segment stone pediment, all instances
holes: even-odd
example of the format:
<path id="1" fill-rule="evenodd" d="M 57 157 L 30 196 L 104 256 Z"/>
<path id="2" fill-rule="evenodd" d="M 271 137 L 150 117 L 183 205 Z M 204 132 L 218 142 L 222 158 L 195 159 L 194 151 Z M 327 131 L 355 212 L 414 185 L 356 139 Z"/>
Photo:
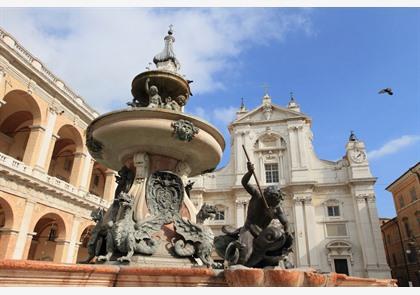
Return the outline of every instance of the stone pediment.
<path id="1" fill-rule="evenodd" d="M 275 105 L 271 105 L 270 115 L 267 117 L 266 111 L 263 104 L 255 109 L 245 114 L 232 122 L 232 124 L 244 123 L 253 122 L 263 122 L 272 121 L 289 120 L 302 119 L 302 118 L 310 120 L 309 116 L 302 113 L 291 110 Z"/>

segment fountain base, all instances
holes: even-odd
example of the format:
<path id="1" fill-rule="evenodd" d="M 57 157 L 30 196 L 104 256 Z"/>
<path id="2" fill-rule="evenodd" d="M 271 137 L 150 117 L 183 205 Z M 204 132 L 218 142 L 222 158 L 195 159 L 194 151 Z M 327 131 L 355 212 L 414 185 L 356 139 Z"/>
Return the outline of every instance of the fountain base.
<path id="1" fill-rule="evenodd" d="M 240 267 L 234 267 L 224 270 L 215 270 L 204 267 L 157 266 L 158 260 L 155 260 L 156 264 L 147 264 L 139 266 L 123 265 L 62 264 L 42 261 L 16 260 L 1 260 L 0 265 L 0 287 L 45 286 L 67 287 L 71 286 L 114 287 L 197 287 L 201 286 L 232 287 L 301 287 L 348 287 L 352 286 L 379 287 L 396 287 L 396 280 L 390 279 L 358 278 L 336 273 L 322 274 L 310 269 L 279 269 L 273 268 L 259 269 Z"/>

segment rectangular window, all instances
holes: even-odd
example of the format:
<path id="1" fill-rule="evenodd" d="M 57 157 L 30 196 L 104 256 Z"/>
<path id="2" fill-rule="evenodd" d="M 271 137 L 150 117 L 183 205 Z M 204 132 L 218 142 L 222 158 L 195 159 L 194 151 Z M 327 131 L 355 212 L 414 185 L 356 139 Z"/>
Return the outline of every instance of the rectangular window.
<path id="1" fill-rule="evenodd" d="M 278 164 L 276 163 L 272 163 L 274 164 L 265 164 L 265 171 L 266 179 L 266 183 L 278 183 L 279 181 L 279 177 Z"/>
<path id="2" fill-rule="evenodd" d="M 218 221 L 225 220 L 225 211 L 223 210 L 217 210 L 215 216 L 214 220 L 220 220 Z"/>
<path id="3" fill-rule="evenodd" d="M 408 219 L 404 218 L 403 221 L 406 233 L 407 236 L 410 237 L 412 236 L 412 232 L 408 222 Z"/>
<path id="4" fill-rule="evenodd" d="M 400 195 L 398 196 L 400 208 L 404 207 L 405 205 L 404 200 L 402 195 Z"/>
<path id="5" fill-rule="evenodd" d="M 327 224 L 326 226 L 327 232 L 327 236 L 330 237 L 343 236 L 347 236 L 347 232 L 346 225 L 344 224 Z"/>
<path id="6" fill-rule="evenodd" d="M 410 190 L 411 201 L 413 202 L 417 200 L 416 191 L 414 187 Z"/>
<path id="7" fill-rule="evenodd" d="M 328 211 L 328 216 L 331 217 L 340 216 L 340 213 L 339 206 L 329 206 L 327 207 Z"/>

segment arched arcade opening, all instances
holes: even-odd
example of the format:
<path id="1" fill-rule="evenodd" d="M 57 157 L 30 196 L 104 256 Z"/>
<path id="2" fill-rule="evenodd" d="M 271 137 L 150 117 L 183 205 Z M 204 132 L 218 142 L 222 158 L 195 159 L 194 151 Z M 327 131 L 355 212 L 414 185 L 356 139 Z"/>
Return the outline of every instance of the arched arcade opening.
<path id="1" fill-rule="evenodd" d="M 36 234 L 33 236 L 29 250 L 28 256 L 27 260 L 35 260 L 48 261 L 61 262 L 63 254 L 64 246 L 62 242 L 65 240 L 66 230 L 64 222 L 62 218 L 58 215 L 54 213 L 48 213 L 40 218 L 36 224 L 34 230 L 33 230 Z"/>

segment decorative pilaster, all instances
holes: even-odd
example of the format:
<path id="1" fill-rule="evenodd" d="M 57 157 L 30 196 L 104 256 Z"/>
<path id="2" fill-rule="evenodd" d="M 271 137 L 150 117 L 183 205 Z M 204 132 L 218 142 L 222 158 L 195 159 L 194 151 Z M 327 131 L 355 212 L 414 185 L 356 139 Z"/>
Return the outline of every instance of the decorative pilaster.
<path id="1" fill-rule="evenodd" d="M 48 149 L 48 152 L 46 157 L 46 161 L 44 165 L 45 165 L 45 171 L 48 173 L 50 165 L 51 165 L 52 160 L 52 156 L 56 141 L 60 138 L 58 135 L 52 134 L 51 137 Z"/>
<path id="2" fill-rule="evenodd" d="M 38 156 L 40 149 L 42 137 L 44 134 L 45 128 L 41 126 L 31 126 L 30 129 L 31 130 L 29 136 L 26 146 L 25 151 L 23 158 L 23 161 L 26 165 L 33 166 L 35 165 L 38 159 Z"/>
<path id="3" fill-rule="evenodd" d="M 3 99 L 6 93 L 6 82 L 5 78 L 6 76 L 6 72 L 4 67 L 0 66 L 0 107 L 7 103 L 3 100 Z"/>
<path id="4" fill-rule="evenodd" d="M 12 259 L 23 259 L 28 257 L 24 255 L 25 249 L 27 243 L 29 231 L 29 226 L 32 219 L 33 211 L 34 211 L 34 207 L 36 203 L 30 200 L 26 200 L 26 202 L 20 228 L 16 243 L 12 257 Z M 30 235 L 30 238 L 32 238 L 32 235 Z"/>
<path id="5" fill-rule="evenodd" d="M 364 269 L 368 275 L 368 267 L 375 266 L 379 265 L 378 257 L 375 250 L 374 243 L 372 235 L 373 235 L 369 213 L 368 212 L 368 200 L 373 198 L 372 194 L 364 193 L 356 193 L 354 197 L 355 203 L 354 205 L 355 207 L 356 223 L 358 234 L 360 241 L 360 248 L 362 253 Z"/>
<path id="6" fill-rule="evenodd" d="M 243 200 L 236 200 L 236 227 L 240 227 L 244 225 L 246 216 L 246 209 L 247 201 Z"/>
<path id="7" fill-rule="evenodd" d="M 315 213 L 315 209 L 312 202 L 312 197 L 308 194 L 305 198 L 301 199 L 304 215 L 304 223 L 307 251 L 308 255 L 309 265 L 313 268 L 320 269 L 319 258 L 318 246 L 317 232 L 314 228 L 316 225 Z"/>
<path id="8" fill-rule="evenodd" d="M 300 167 L 303 168 L 307 168 L 307 164 L 305 152 L 307 151 L 306 144 L 303 135 L 304 130 L 303 125 L 299 125 L 297 129 L 297 135 L 299 152 L 300 162 Z"/>
<path id="9" fill-rule="evenodd" d="M 88 153 L 87 152 L 85 160 L 83 164 L 82 175 L 80 183 L 80 189 L 83 191 L 88 192 L 89 190 L 90 182 L 92 178 L 92 173 L 94 162 L 90 154 Z"/>
<path id="10" fill-rule="evenodd" d="M 66 254 L 68 253 L 70 242 L 65 240 L 56 240 L 56 247 L 53 261 L 57 263 L 62 263 L 66 261 Z"/>
<path id="11" fill-rule="evenodd" d="M 81 218 L 78 216 L 74 216 L 74 217 L 71 229 L 70 241 L 69 244 L 66 258 L 64 262 L 67 263 L 72 263 L 74 259 L 75 255 L 77 258 L 76 244 L 79 240 L 77 234 L 78 234 L 81 221 Z"/>
<path id="12" fill-rule="evenodd" d="M 51 141 L 51 138 L 53 134 L 54 124 L 55 126 L 57 116 L 57 112 L 52 108 L 50 106 L 47 119 L 47 123 L 44 134 L 42 140 L 40 149 L 38 155 L 36 164 L 36 168 L 42 171 L 46 170 L 45 169 L 45 163 L 48 155 L 49 149 L 49 145 Z"/>
<path id="13" fill-rule="evenodd" d="M 303 267 L 310 267 L 318 269 L 320 268 L 319 259 L 317 232 L 313 227 L 316 226 L 315 213 L 315 209 L 312 203 L 312 197 L 310 192 L 305 193 L 294 194 L 293 199 L 294 202 L 295 230 L 296 248 L 298 253 L 296 253 L 298 266 Z"/>
<path id="14" fill-rule="evenodd" d="M 0 260 L 4 259 L 8 259 L 12 258 L 12 252 L 15 247 L 18 234 L 18 232 L 19 231 L 8 228 L 0 228 L 1 243 L 0 244 Z"/>
<path id="15" fill-rule="evenodd" d="M 74 156 L 73 165 L 70 177 L 70 184 L 71 184 L 76 187 L 79 187 L 80 185 L 84 161 L 86 160 L 86 154 L 82 153 L 74 153 Z"/>
<path id="16" fill-rule="evenodd" d="M 299 151 L 298 144 L 297 131 L 297 127 L 295 126 L 290 126 L 288 127 L 289 137 L 290 146 L 291 162 L 291 168 L 294 169 L 299 168 L 300 166 Z"/>

